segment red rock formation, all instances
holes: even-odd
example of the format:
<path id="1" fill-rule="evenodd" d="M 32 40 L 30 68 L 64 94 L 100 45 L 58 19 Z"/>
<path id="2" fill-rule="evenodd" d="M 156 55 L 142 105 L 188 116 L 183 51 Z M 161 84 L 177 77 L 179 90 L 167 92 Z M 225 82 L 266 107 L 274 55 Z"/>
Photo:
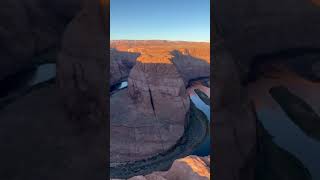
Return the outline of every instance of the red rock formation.
<path id="1" fill-rule="evenodd" d="M 207 60 L 206 57 L 202 59 L 197 53 L 193 51 L 189 51 L 189 49 L 183 49 L 183 51 L 174 51 L 171 53 L 175 56 L 172 58 L 172 62 L 174 63 L 184 80 L 187 85 L 190 80 L 196 79 L 200 77 L 209 77 L 210 71 L 210 61 Z M 207 49 L 206 52 L 209 52 L 209 49 Z M 203 50 L 200 52 L 203 53 Z M 199 57 L 201 58 L 196 58 Z"/>
<path id="2" fill-rule="evenodd" d="M 187 157 L 175 160 L 173 164 L 169 170 L 168 171 L 160 172 L 154 172 L 151 174 L 143 176 L 137 176 L 127 179 L 130 180 L 183 180 L 209 180 L 210 178 L 210 158 L 209 156 L 205 157 L 189 156 Z M 111 180 L 115 180 L 117 179 L 113 179 Z"/>
<path id="3" fill-rule="evenodd" d="M 118 51 L 115 49 L 111 49 L 110 52 L 110 78 L 109 85 L 111 86 L 120 81 L 126 79 L 129 75 L 129 73 L 133 66 L 135 65 L 136 61 L 136 60 L 139 55 L 138 53 L 132 53 L 128 52 Z"/>
<path id="4" fill-rule="evenodd" d="M 111 42 L 110 46 L 114 49 L 125 52 L 129 52 L 133 53 L 136 52 L 141 54 L 140 60 L 153 63 L 161 61 L 165 61 L 168 57 L 174 64 L 183 78 L 186 84 L 187 84 L 189 80 L 194 79 L 200 77 L 208 77 L 210 73 L 210 44 L 203 42 L 193 42 L 177 41 L 155 40 L 116 40 Z M 111 67 L 111 71 L 115 74 L 110 74 L 114 76 L 119 76 L 119 70 L 114 70 Z M 111 59 L 116 59 L 116 56 L 121 56 L 113 53 L 115 55 L 111 55 Z M 120 59 L 124 58 L 118 57 Z M 114 50 L 111 51 L 114 52 Z M 113 64 L 113 62 L 110 63 Z"/>
<path id="5" fill-rule="evenodd" d="M 148 158 L 165 151 L 174 146 L 183 134 L 190 101 L 186 89 L 187 82 L 191 79 L 204 76 L 209 77 L 209 65 L 210 59 L 209 48 L 209 43 L 178 42 L 162 41 L 112 41 L 111 47 L 122 51 L 137 52 L 141 54 L 137 59 L 137 62 L 131 70 L 128 79 L 128 89 L 113 94 L 110 101 L 111 125 L 111 162 L 115 164 L 119 162 L 134 161 Z M 113 61 L 122 61 L 126 56 L 122 56 L 113 49 L 111 52 Z M 112 62 L 111 72 L 113 72 L 112 77 L 121 77 L 121 70 L 116 69 L 117 66 Z M 173 52 L 176 48 L 179 52 L 179 54 Z M 185 54 L 175 59 L 173 58 L 181 54 Z M 205 59 L 195 59 L 192 55 L 196 57 Z"/>
<path id="6" fill-rule="evenodd" d="M 189 100 L 183 80 L 170 60 L 166 58 L 148 58 L 144 56 L 138 57 L 138 61 L 130 73 L 128 80 L 128 89 L 117 93 L 112 96 L 110 104 L 111 120 L 111 162 L 118 162 L 133 161 L 147 158 L 167 150 L 171 147 L 176 144 L 177 140 L 183 135 L 186 116 L 189 109 Z"/>

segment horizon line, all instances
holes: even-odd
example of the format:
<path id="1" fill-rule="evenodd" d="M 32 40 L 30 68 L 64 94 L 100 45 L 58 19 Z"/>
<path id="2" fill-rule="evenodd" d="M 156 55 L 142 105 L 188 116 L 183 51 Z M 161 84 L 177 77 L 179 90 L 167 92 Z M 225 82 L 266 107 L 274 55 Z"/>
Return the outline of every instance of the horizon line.
<path id="1" fill-rule="evenodd" d="M 210 40 L 205 41 L 205 40 L 198 41 L 192 40 L 193 41 L 183 40 L 174 40 L 158 39 L 110 39 L 110 43 L 112 41 L 166 41 L 177 42 L 181 41 L 179 42 L 199 42 L 199 43 L 201 42 L 206 43 L 210 43 Z"/>

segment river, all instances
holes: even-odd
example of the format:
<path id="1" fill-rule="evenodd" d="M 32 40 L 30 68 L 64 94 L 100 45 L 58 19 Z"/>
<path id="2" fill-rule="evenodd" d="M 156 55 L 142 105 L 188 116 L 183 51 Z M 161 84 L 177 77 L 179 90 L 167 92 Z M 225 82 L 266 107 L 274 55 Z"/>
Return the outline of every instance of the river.
<path id="1" fill-rule="evenodd" d="M 269 93 L 269 88 L 280 85 L 287 87 L 290 91 L 301 98 L 312 107 L 315 112 L 320 116 L 320 98 L 319 94 L 320 90 L 320 84 L 306 80 L 293 73 L 287 72 L 285 73 L 278 74 L 276 78 L 262 78 L 249 86 L 249 93 L 255 104 L 257 111 L 258 118 L 262 123 L 266 130 L 273 136 L 273 140 L 278 146 L 287 151 L 297 158 L 309 171 L 314 180 L 320 179 L 319 163 L 320 159 L 320 142 L 306 135 L 286 114 L 279 105 L 272 97 Z"/>
<path id="2" fill-rule="evenodd" d="M 210 99 L 210 88 L 207 87 L 203 85 L 204 84 L 200 81 L 195 81 L 197 82 L 193 82 L 192 84 L 187 90 L 189 94 L 191 100 L 199 110 L 201 110 L 206 116 L 208 121 L 208 125 L 210 122 L 210 106 L 208 105 L 204 102 L 201 99 L 197 94 L 195 91 L 195 89 L 197 89 L 201 91 L 207 95 Z M 209 132 L 206 136 L 205 140 L 192 152 L 193 155 L 202 156 L 206 156 L 210 155 L 211 147 L 210 137 L 210 133 Z"/>

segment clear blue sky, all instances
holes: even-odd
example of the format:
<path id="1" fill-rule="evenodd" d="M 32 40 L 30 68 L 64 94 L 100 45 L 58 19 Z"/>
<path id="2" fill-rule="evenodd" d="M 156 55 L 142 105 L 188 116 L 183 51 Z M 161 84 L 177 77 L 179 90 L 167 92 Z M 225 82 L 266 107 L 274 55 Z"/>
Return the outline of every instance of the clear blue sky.
<path id="1" fill-rule="evenodd" d="M 210 41 L 210 0 L 110 0 L 110 15 L 111 13 L 110 22 L 110 36 L 111 40 L 119 40 L 123 39 L 132 40 L 149 40 L 153 39 L 170 40 L 201 41 Z"/>

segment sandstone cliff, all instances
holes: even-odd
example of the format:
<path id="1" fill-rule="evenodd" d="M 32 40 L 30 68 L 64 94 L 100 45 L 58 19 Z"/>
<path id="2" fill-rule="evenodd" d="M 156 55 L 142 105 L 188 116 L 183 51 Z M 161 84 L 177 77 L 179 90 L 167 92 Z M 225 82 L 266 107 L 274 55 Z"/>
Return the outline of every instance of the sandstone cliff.
<path id="1" fill-rule="evenodd" d="M 110 61 L 111 65 L 110 69 L 111 77 L 111 82 L 115 82 L 123 77 L 121 74 L 127 75 L 127 73 L 131 67 L 122 64 L 128 62 L 133 62 L 134 58 L 137 54 L 141 55 L 139 58 L 146 62 L 156 63 L 156 61 L 161 63 L 162 60 L 167 61 L 164 59 L 169 58 L 170 60 L 175 66 L 184 80 L 186 85 L 191 79 L 195 79 L 201 77 L 208 77 L 210 73 L 210 44 L 205 42 L 193 42 L 177 41 L 155 40 L 115 40 L 111 42 L 110 47 L 112 48 L 111 53 L 111 57 Z M 113 83 L 109 84 L 112 85 Z"/>
<path id="2" fill-rule="evenodd" d="M 154 172 L 148 175 L 142 176 L 137 176 L 127 179 L 130 180 L 209 180 L 210 178 L 210 156 L 204 157 L 193 156 L 189 156 L 187 157 L 175 160 L 171 167 L 168 171 L 158 172 Z M 115 180 L 117 179 L 113 179 L 111 180 Z"/>
<path id="3" fill-rule="evenodd" d="M 128 88 L 120 91 L 112 95 L 110 102 L 111 124 L 111 161 L 114 166 L 120 162 L 136 161 L 148 158 L 164 152 L 174 146 L 184 133 L 190 105 L 190 101 L 186 91 L 186 87 L 190 79 L 209 76 L 209 61 L 210 63 L 209 43 L 176 42 L 166 41 L 114 41 L 110 44 L 113 49 L 111 51 L 111 82 L 115 82 L 125 76 L 129 70 L 130 72 L 127 79 L 128 83 Z M 137 56 L 136 62 L 132 69 L 130 70 L 131 66 L 123 66 L 123 62 L 131 62 L 132 65 Z M 129 57 L 133 57 L 130 61 L 124 60 Z"/>
<path id="4" fill-rule="evenodd" d="M 126 79 L 129 75 L 129 73 L 133 66 L 135 65 L 137 57 L 141 54 L 137 53 L 133 53 L 121 51 L 119 51 L 115 49 L 111 49 L 110 52 L 110 77 L 109 85 L 111 86 L 120 81 Z"/>
<path id="5" fill-rule="evenodd" d="M 148 61 L 144 61 L 145 56 L 141 56 L 131 71 L 128 80 L 128 89 L 123 92 L 116 93 L 111 98 L 110 106 L 111 118 L 111 162 L 121 162 L 138 160 L 150 157 L 167 150 L 174 145 L 184 132 L 185 120 L 189 107 L 189 100 L 183 80 L 178 73 L 174 65 L 167 59 L 161 59 L 157 64 L 154 59 L 153 63 L 147 63 L 153 58 L 147 57 Z"/>
<path id="6" fill-rule="evenodd" d="M 210 69 L 209 62 L 210 64 L 210 59 L 206 57 L 202 58 L 196 58 L 199 57 L 198 55 L 191 51 L 191 53 L 188 49 L 184 49 L 179 51 L 178 50 L 172 51 L 173 56 L 175 57 L 171 60 L 175 65 L 183 78 L 186 84 L 191 80 L 192 80 L 203 77 L 208 77 L 210 73 Z M 207 49 L 207 53 L 211 50 Z"/>

